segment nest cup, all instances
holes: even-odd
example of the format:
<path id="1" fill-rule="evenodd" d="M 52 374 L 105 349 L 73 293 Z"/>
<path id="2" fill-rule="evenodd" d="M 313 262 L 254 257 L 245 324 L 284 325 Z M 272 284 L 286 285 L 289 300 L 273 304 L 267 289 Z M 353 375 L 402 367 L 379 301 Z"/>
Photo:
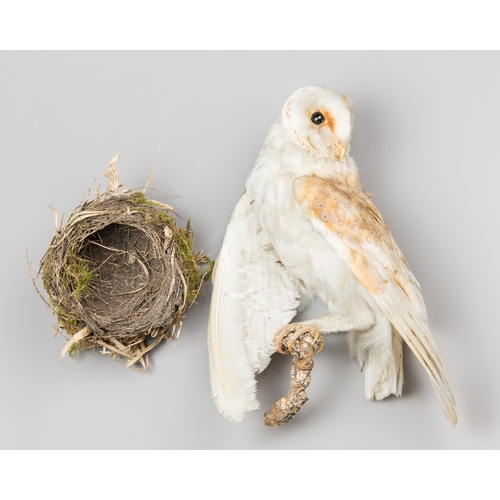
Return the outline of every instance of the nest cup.
<path id="1" fill-rule="evenodd" d="M 65 225 L 58 229 L 41 263 L 42 282 L 49 299 L 49 305 L 57 316 L 59 326 L 71 336 L 62 352 L 61 359 L 67 352 L 73 358 L 86 349 L 103 348 L 101 352 L 127 358 L 127 367 L 140 363 L 144 371 L 148 365 L 148 352 L 164 339 L 169 339 L 180 331 L 185 312 L 197 298 L 202 284 L 209 276 L 209 271 L 203 271 L 201 265 L 210 261 L 202 253 L 194 254 L 193 233 L 188 222 L 185 229 L 178 227 L 172 207 L 145 197 L 144 192 L 121 190 L 115 166 L 118 155 L 112 160 L 106 175 L 110 180 L 108 190 L 76 208 Z"/>

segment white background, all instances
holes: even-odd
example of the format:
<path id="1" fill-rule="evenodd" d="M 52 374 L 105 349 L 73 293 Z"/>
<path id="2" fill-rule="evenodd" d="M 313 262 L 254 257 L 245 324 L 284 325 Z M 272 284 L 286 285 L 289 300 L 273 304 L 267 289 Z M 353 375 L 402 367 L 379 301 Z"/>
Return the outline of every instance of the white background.
<path id="1" fill-rule="evenodd" d="M 0 449 L 499 449 L 500 421 L 498 300 L 500 296 L 498 254 L 500 157 L 499 124 L 500 53 L 493 52 L 6 52 L 0 53 L 0 162 L 3 182 L 2 207 L 1 288 Z M 362 183 L 386 218 L 424 292 L 432 330 L 448 368 L 457 398 L 459 422 L 454 431 L 443 416 L 427 376 L 406 348 L 404 396 L 374 403 L 365 400 L 363 376 L 344 348 L 342 336 L 328 336 L 325 349 L 316 359 L 308 402 L 292 422 L 275 430 L 264 427 L 262 413 L 289 390 L 290 358 L 276 355 L 257 383 L 262 409 L 249 414 L 241 425 L 228 422 L 218 415 L 210 395 L 206 338 L 210 283 L 188 314 L 178 343 L 163 344 L 152 353 L 150 370 L 144 375 L 89 350 L 79 360 L 58 360 L 65 339 L 53 336 L 55 320 L 33 289 L 26 264 L 25 247 L 35 265 L 41 259 L 55 230 L 49 203 L 67 215 L 83 199 L 94 178 L 103 176 L 110 159 L 121 150 L 118 166 L 122 181 L 130 188 L 143 186 L 157 157 L 157 170 L 151 186 L 181 194 L 181 198 L 155 193 L 156 198 L 173 205 L 183 218 L 192 217 L 197 247 L 216 257 L 230 216 L 269 127 L 292 92 L 303 85 L 319 83 L 337 89 L 355 101 L 355 121 L 352 154 L 359 167 Z M 318 304 L 312 314 L 322 314 Z"/>

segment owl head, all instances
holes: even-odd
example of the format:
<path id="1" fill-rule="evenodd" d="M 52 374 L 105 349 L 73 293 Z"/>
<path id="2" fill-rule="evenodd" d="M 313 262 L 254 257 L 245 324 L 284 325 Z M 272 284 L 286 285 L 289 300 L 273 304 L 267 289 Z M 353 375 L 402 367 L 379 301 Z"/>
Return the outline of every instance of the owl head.
<path id="1" fill-rule="evenodd" d="M 323 86 L 306 86 L 296 91 L 286 102 L 282 112 L 282 120 L 291 140 L 295 145 L 320 157 L 329 157 L 340 162 L 349 151 L 352 128 L 352 101 L 338 92 Z"/>

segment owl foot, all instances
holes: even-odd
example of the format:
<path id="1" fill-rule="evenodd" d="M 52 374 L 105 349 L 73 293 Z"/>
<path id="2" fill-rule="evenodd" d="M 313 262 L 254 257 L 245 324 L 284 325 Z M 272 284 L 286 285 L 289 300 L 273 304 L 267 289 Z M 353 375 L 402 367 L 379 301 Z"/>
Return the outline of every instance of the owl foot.
<path id="1" fill-rule="evenodd" d="M 308 400 L 305 390 L 310 383 L 312 369 L 314 365 L 313 356 L 321 351 L 324 345 L 324 340 L 315 327 L 311 325 L 290 324 L 280 330 L 276 335 L 274 340 L 279 352 L 283 354 L 292 354 L 292 367 L 291 374 L 292 390 L 271 407 L 269 411 L 265 413 L 264 418 L 265 425 L 275 428 L 290 421 Z"/>
<path id="2" fill-rule="evenodd" d="M 274 337 L 274 342 L 278 351 L 282 354 L 287 354 L 292 353 L 293 344 L 305 333 L 310 333 L 313 337 L 315 343 L 319 339 L 321 339 L 318 345 L 320 344 L 320 349 L 313 353 L 318 353 L 323 349 L 324 343 L 322 337 L 315 326 L 311 325 L 305 325 L 297 323 L 291 323 L 279 330 Z"/>

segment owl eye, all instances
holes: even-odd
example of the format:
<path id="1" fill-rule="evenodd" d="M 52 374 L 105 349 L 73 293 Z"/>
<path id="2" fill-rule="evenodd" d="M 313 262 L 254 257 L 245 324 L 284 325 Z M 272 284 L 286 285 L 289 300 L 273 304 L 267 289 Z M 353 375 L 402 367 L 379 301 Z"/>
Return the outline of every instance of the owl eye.
<path id="1" fill-rule="evenodd" d="M 325 116 L 320 112 L 316 112 L 311 115 L 311 120 L 315 125 L 319 125 L 325 122 Z"/>

